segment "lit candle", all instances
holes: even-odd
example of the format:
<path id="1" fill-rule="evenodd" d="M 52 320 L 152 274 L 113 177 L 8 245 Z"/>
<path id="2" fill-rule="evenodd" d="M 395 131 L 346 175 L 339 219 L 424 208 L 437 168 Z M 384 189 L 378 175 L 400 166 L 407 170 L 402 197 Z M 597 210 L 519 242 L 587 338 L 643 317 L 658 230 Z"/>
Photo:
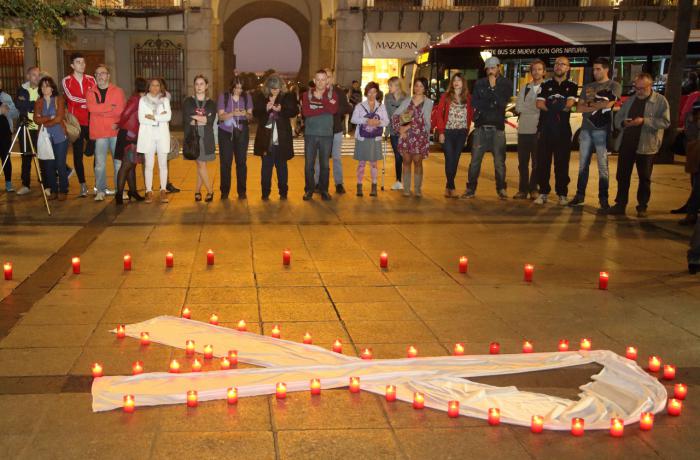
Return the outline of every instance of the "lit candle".
<path id="1" fill-rule="evenodd" d="M 200 360 L 197 358 L 195 358 L 192 363 L 191 367 L 191 371 L 194 372 L 201 372 L 202 368 L 202 364 Z"/>
<path id="2" fill-rule="evenodd" d="M 149 332 L 141 332 L 140 335 L 140 343 L 142 346 L 146 346 L 150 345 L 150 337 Z"/>
<path id="3" fill-rule="evenodd" d="M 632 360 L 636 360 L 638 355 L 637 348 L 633 346 L 628 346 L 626 349 L 626 358 Z"/>
<path id="4" fill-rule="evenodd" d="M 238 391 L 236 387 L 232 387 L 227 389 L 227 402 L 230 406 L 231 405 L 237 404 L 238 400 Z"/>
<path id="5" fill-rule="evenodd" d="M 229 350 L 228 353 L 228 359 L 230 363 L 231 366 L 236 366 L 238 363 L 238 354 L 237 350 Z"/>
<path id="6" fill-rule="evenodd" d="M 592 343 L 590 339 L 586 338 L 582 338 L 580 342 L 580 351 L 590 351 L 592 346 Z"/>
<path id="7" fill-rule="evenodd" d="M 271 334 L 272 337 L 278 339 L 282 338 L 281 337 L 281 333 L 280 328 L 277 324 L 275 324 L 272 329 Z"/>
<path id="8" fill-rule="evenodd" d="M 12 280 L 13 274 L 13 267 L 11 262 L 5 262 L 3 266 L 4 272 L 4 279 L 8 281 Z"/>
<path id="9" fill-rule="evenodd" d="M 167 268 L 172 268 L 174 264 L 174 254 L 171 252 L 167 252 L 166 255 L 165 259 L 165 263 Z"/>
<path id="10" fill-rule="evenodd" d="M 103 376 L 103 368 L 101 364 L 99 363 L 93 363 L 92 368 L 92 375 L 94 378 L 98 378 Z"/>
<path id="11" fill-rule="evenodd" d="M 654 420 L 654 414 L 650 412 L 642 412 L 640 418 L 639 426 L 641 431 L 649 431 L 653 428 Z"/>
<path id="12" fill-rule="evenodd" d="M 492 354 L 499 354 L 500 352 L 500 344 L 497 342 L 491 342 L 489 346 L 489 353 Z"/>
<path id="13" fill-rule="evenodd" d="M 313 378 L 310 382 L 310 391 L 312 395 L 320 395 L 321 391 L 321 384 L 319 379 L 317 378 Z"/>
<path id="14" fill-rule="evenodd" d="M 383 251 L 380 255 L 380 268 L 385 269 L 389 268 L 388 267 L 388 256 L 387 252 Z"/>
<path id="15" fill-rule="evenodd" d="M 413 403 L 413 408 L 419 410 L 424 408 L 425 404 L 425 399 L 423 394 L 419 392 L 415 392 L 414 394 Z"/>
<path id="16" fill-rule="evenodd" d="M 407 357 L 410 358 L 416 358 L 418 355 L 418 350 L 412 345 L 408 347 L 407 352 Z"/>
<path id="17" fill-rule="evenodd" d="M 303 343 L 306 344 L 312 344 L 312 337 L 310 333 L 308 332 L 306 332 L 303 337 Z"/>
<path id="18" fill-rule="evenodd" d="M 181 311 L 181 317 L 185 319 L 191 319 L 191 310 L 187 307 L 183 307 Z"/>
<path id="19" fill-rule="evenodd" d="M 80 274 L 80 258 L 78 257 L 73 257 L 71 263 L 72 261 L 72 268 L 73 274 Z"/>
<path id="20" fill-rule="evenodd" d="M 172 373 L 179 373 L 180 371 L 180 366 L 179 362 L 175 359 L 173 359 L 170 363 L 169 368 L 169 372 Z"/>
<path id="21" fill-rule="evenodd" d="M 622 419 L 618 418 L 612 418 L 611 421 L 610 431 L 610 435 L 613 437 L 622 437 L 624 432 L 624 423 Z"/>
<path id="22" fill-rule="evenodd" d="M 360 378 L 358 377 L 350 377 L 349 382 L 349 391 L 352 393 L 359 393 L 360 391 Z"/>
<path id="23" fill-rule="evenodd" d="M 291 262 L 291 251 L 288 249 L 284 249 L 283 252 L 283 265 L 285 266 L 289 266 Z"/>
<path id="24" fill-rule="evenodd" d="M 204 359 L 212 359 L 213 357 L 213 346 L 209 344 L 208 344 L 204 346 L 204 351 L 203 353 Z"/>
<path id="25" fill-rule="evenodd" d="M 276 384 L 276 399 L 285 399 L 287 391 L 286 384 L 281 382 Z"/>
<path id="26" fill-rule="evenodd" d="M 532 353 L 534 349 L 534 346 L 532 342 L 528 340 L 525 340 L 523 343 L 522 353 Z"/>
<path id="27" fill-rule="evenodd" d="M 186 340 L 185 352 L 188 357 L 194 356 L 195 352 L 195 344 L 194 340 Z"/>
<path id="28" fill-rule="evenodd" d="M 650 356 L 648 362 L 648 370 L 652 372 L 658 372 L 661 368 L 662 362 L 660 358 L 656 356 Z"/>
<path id="29" fill-rule="evenodd" d="M 386 387 L 385 394 L 385 398 L 387 402 L 392 402 L 396 401 L 396 387 L 393 385 L 387 385 Z"/>
<path id="30" fill-rule="evenodd" d="M 218 325 L 219 323 L 219 319 L 217 314 L 216 313 L 212 313 L 209 320 L 210 324 L 214 325 Z"/>
<path id="31" fill-rule="evenodd" d="M 663 378 L 667 380 L 672 380 L 675 378 L 676 372 L 676 366 L 672 364 L 665 364 L 663 367 Z"/>
<path id="32" fill-rule="evenodd" d="M 187 407 L 197 407 L 198 403 L 198 398 L 197 391 L 195 390 L 188 390 L 187 393 L 186 399 L 187 403 Z"/>
<path id="33" fill-rule="evenodd" d="M 132 373 L 133 375 L 137 375 L 142 374 L 144 370 L 143 366 L 143 362 L 139 361 L 135 361 L 132 366 Z"/>
<path id="34" fill-rule="evenodd" d="M 678 383 L 674 385 L 674 398 L 679 400 L 683 400 L 686 398 L 687 394 L 687 385 L 686 385 L 682 383 Z"/>
<path id="35" fill-rule="evenodd" d="M 371 360 L 373 356 L 372 355 L 372 350 L 369 348 L 364 348 L 361 353 L 361 358 L 365 360 Z"/>
<path id="36" fill-rule="evenodd" d="M 500 424 L 500 409 L 498 408 L 489 408 L 488 411 L 488 424 L 492 426 L 496 426 Z"/>
<path id="37" fill-rule="evenodd" d="M 544 420 L 542 416 L 537 415 L 533 415 L 531 419 L 531 432 L 534 433 L 541 433 L 543 432 Z"/>
<path id="38" fill-rule="evenodd" d="M 582 436 L 584 433 L 584 419 L 582 418 L 573 418 L 571 424 L 571 431 L 572 435 L 577 436 Z"/>
<path id="39" fill-rule="evenodd" d="M 121 324 L 117 326 L 116 331 L 116 335 L 118 339 L 122 339 L 125 338 L 126 334 L 125 325 Z"/>
<path id="40" fill-rule="evenodd" d="M 667 409 L 668 414 L 672 416 L 678 416 L 681 414 L 682 408 L 682 402 L 679 400 L 674 398 L 670 398 L 668 402 Z"/>
<path id="41" fill-rule="evenodd" d="M 599 273 L 599 289 L 602 290 L 607 290 L 608 286 L 609 276 L 610 275 L 606 272 L 603 271 Z"/>
<path id="42" fill-rule="evenodd" d="M 237 330 L 241 332 L 245 332 L 247 330 L 247 326 L 245 320 L 241 319 L 238 323 L 237 326 Z"/>
<path id="43" fill-rule="evenodd" d="M 565 352 L 569 350 L 569 341 L 566 339 L 561 339 L 559 342 L 558 347 L 558 351 L 563 352 Z"/>
<path id="44" fill-rule="evenodd" d="M 461 256 L 459 260 L 459 272 L 465 275 L 468 271 L 468 258 L 465 256 Z"/>
<path id="45" fill-rule="evenodd" d="M 534 270 L 534 266 L 530 264 L 526 264 L 524 267 L 524 281 L 528 282 L 532 282 L 533 278 Z"/>
<path id="46" fill-rule="evenodd" d="M 207 265 L 211 266 L 214 265 L 215 258 L 214 257 L 214 253 L 212 249 L 209 249 L 207 252 L 206 256 L 207 260 Z"/>
<path id="47" fill-rule="evenodd" d="M 336 339 L 333 344 L 332 347 L 332 351 L 338 353 L 342 353 L 342 342 L 339 340 L 341 339 Z"/>
<path id="48" fill-rule="evenodd" d="M 225 370 L 229 370 L 231 367 L 231 363 L 228 357 L 224 356 L 226 357 L 222 357 L 220 361 L 220 369 Z"/>
<path id="49" fill-rule="evenodd" d="M 135 399 L 133 395 L 127 395 L 123 396 L 123 412 L 128 413 L 133 413 L 135 409 Z"/>
<path id="50" fill-rule="evenodd" d="M 126 253 L 123 257 L 123 270 L 126 271 L 130 271 L 132 268 L 132 259 L 130 254 Z"/>
<path id="51" fill-rule="evenodd" d="M 455 356 L 460 356 L 464 355 L 465 349 L 464 345 L 461 343 L 457 343 L 454 345 L 453 354 Z"/>
<path id="52" fill-rule="evenodd" d="M 459 401 L 453 400 L 449 401 L 448 402 L 448 417 L 453 418 L 455 418 L 459 417 Z"/>

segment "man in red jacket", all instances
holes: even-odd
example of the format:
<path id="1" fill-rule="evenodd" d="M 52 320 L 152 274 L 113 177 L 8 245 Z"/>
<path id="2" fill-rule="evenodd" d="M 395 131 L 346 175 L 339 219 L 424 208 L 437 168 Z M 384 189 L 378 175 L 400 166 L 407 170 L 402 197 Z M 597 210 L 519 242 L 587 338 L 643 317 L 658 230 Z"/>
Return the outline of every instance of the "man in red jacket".
<path id="1" fill-rule="evenodd" d="M 72 114 L 78 121 L 81 127 L 81 135 L 73 144 L 73 149 L 74 167 L 80 183 L 80 197 L 86 197 L 88 193 L 85 176 L 83 162 L 83 153 L 87 156 L 92 156 L 94 152 L 94 142 L 90 141 L 88 124 L 89 116 L 86 100 L 87 93 L 96 85 L 95 78 L 85 74 L 86 63 L 83 55 L 79 53 L 73 53 L 70 57 L 70 66 L 74 71 L 62 80 L 62 85 L 68 112 Z"/>

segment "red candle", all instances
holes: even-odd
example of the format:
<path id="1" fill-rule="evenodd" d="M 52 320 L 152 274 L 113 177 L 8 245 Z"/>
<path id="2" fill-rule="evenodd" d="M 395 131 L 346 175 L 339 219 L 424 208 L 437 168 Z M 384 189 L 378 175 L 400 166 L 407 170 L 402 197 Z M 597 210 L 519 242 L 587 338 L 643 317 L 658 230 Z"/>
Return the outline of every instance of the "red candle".
<path id="1" fill-rule="evenodd" d="M 668 402 L 667 409 L 668 414 L 672 416 L 678 416 L 681 414 L 682 408 L 682 402 L 679 400 L 674 398 L 670 398 Z"/>
<path id="2" fill-rule="evenodd" d="M 231 366 L 236 366 L 238 363 L 238 354 L 237 350 L 229 350 L 228 353 L 228 359 L 230 363 Z"/>
<path id="3" fill-rule="evenodd" d="M 582 418 L 573 418 L 571 424 L 571 431 L 572 435 L 577 436 L 582 436 L 584 433 L 584 419 Z"/>
<path id="4" fill-rule="evenodd" d="M 279 326 L 275 324 L 272 329 L 271 334 L 272 337 L 278 339 L 282 338 L 281 337 L 281 332 Z"/>
<path id="5" fill-rule="evenodd" d="M 135 361 L 132 366 L 132 373 L 133 375 L 137 375 L 142 374 L 144 370 L 143 366 L 143 362 L 139 361 Z"/>
<path id="6" fill-rule="evenodd" d="M 524 281 L 527 282 L 532 282 L 533 278 L 534 270 L 534 266 L 530 264 L 526 264 L 524 267 Z"/>
<path id="7" fill-rule="evenodd" d="M 142 346 L 146 346 L 150 345 L 150 336 L 148 332 L 141 332 L 140 335 L 140 343 Z"/>
<path id="8" fill-rule="evenodd" d="M 663 378 L 666 380 L 672 380 L 675 378 L 676 372 L 676 366 L 672 364 L 665 364 L 663 367 Z"/>
<path id="9" fill-rule="evenodd" d="M 683 400 L 686 398 L 687 394 L 687 385 L 686 385 L 682 383 L 678 383 L 674 385 L 674 398 L 679 400 Z"/>
<path id="10" fill-rule="evenodd" d="M 488 411 L 488 424 L 492 426 L 496 426 L 500 424 L 500 409 L 498 408 L 489 408 Z"/>
<path id="11" fill-rule="evenodd" d="M 339 340 L 341 339 L 336 339 L 333 344 L 332 347 L 332 351 L 338 353 L 342 353 L 342 342 Z"/>
<path id="12" fill-rule="evenodd" d="M 310 391 L 312 395 L 320 395 L 321 391 L 321 384 L 319 379 L 317 378 L 313 378 L 310 382 Z"/>
<path id="13" fill-rule="evenodd" d="M 607 290 L 608 287 L 609 275 L 607 272 L 601 271 L 599 274 L 599 289 L 602 290 Z"/>
<path id="14" fill-rule="evenodd" d="M 569 341 L 566 339 L 561 339 L 559 342 L 558 347 L 558 351 L 563 352 L 568 351 L 569 349 Z"/>
<path id="15" fill-rule="evenodd" d="M 127 395 L 123 396 L 123 412 L 128 413 L 133 413 L 135 409 L 135 400 L 133 395 Z"/>
<path id="16" fill-rule="evenodd" d="M 220 361 L 220 369 L 225 370 L 229 370 L 231 367 L 231 363 L 228 357 L 224 356 L 226 357 L 222 357 Z"/>
<path id="17" fill-rule="evenodd" d="M 169 372 L 172 373 L 179 373 L 180 371 L 180 366 L 179 362 L 175 359 L 173 359 L 170 363 L 169 368 Z"/>
<path id="18" fill-rule="evenodd" d="M 640 430 L 644 431 L 648 431 L 652 429 L 653 428 L 654 420 L 654 414 L 650 412 L 642 412 L 640 418 L 640 425 L 639 423 Z"/>
<path id="19" fill-rule="evenodd" d="M 289 266 L 291 262 L 291 251 L 288 249 L 284 249 L 283 252 L 283 265 L 285 266 Z"/>
<path id="20" fill-rule="evenodd" d="M 192 363 L 191 367 L 191 371 L 194 372 L 201 372 L 202 368 L 202 364 L 200 360 L 197 358 L 195 358 Z"/>
<path id="21" fill-rule="evenodd" d="M 534 346 L 532 342 L 528 340 L 525 340 L 523 343 L 522 353 L 532 353 L 534 349 Z"/>
<path id="22" fill-rule="evenodd" d="M 491 342 L 489 346 L 489 353 L 492 354 L 499 354 L 500 352 L 500 344 L 497 342 Z"/>
<path id="23" fill-rule="evenodd" d="M 93 363 L 92 368 L 92 375 L 94 378 L 98 378 L 103 376 L 103 368 L 101 364 L 99 363 Z"/>
<path id="24" fill-rule="evenodd" d="M 452 418 L 456 418 L 459 417 L 459 401 L 453 400 L 449 401 L 448 402 L 448 417 Z"/>
<path id="25" fill-rule="evenodd" d="M 465 275 L 468 271 L 468 258 L 465 256 L 461 256 L 459 260 L 459 272 Z"/>
<path id="26" fill-rule="evenodd" d="M 365 360 L 371 360 L 373 356 L 372 355 L 372 350 L 369 348 L 364 348 L 361 353 L 361 358 Z"/>
<path id="27" fill-rule="evenodd" d="M 212 313 L 209 320 L 210 324 L 214 325 L 218 325 L 219 323 L 219 319 L 217 314 L 216 313 Z"/>
<path id="28" fill-rule="evenodd" d="M 419 410 L 424 408 L 425 404 L 425 399 L 423 394 L 419 392 L 415 392 L 414 394 L 413 403 L 413 408 Z"/>
<path id="29" fill-rule="evenodd" d="M 197 407 L 198 403 L 198 398 L 197 391 L 195 390 L 189 390 L 186 397 L 187 407 Z"/>
<path id="30" fill-rule="evenodd" d="M 211 266 L 214 265 L 215 258 L 214 257 L 214 253 L 212 249 L 209 249 L 207 252 L 206 256 L 207 260 L 207 265 Z"/>
<path id="31" fill-rule="evenodd" d="M 247 326 L 245 320 L 241 319 L 238 323 L 237 326 L 237 330 L 241 332 L 245 332 L 247 330 Z"/>
<path id="32" fill-rule="evenodd" d="M 191 319 L 191 310 L 187 307 L 183 307 L 181 311 L 181 317 L 185 319 Z"/>
<path id="33" fill-rule="evenodd" d="M 416 358 L 418 355 L 418 350 L 412 345 L 408 347 L 407 352 L 407 357 L 410 358 Z"/>
<path id="34" fill-rule="evenodd" d="M 188 340 L 187 339 L 185 348 L 186 356 L 190 357 L 195 355 L 195 342 L 192 340 Z"/>
<path id="35" fill-rule="evenodd" d="M 586 338 L 582 338 L 580 342 L 580 351 L 590 351 L 592 346 L 592 343 L 590 339 Z"/>
<path id="36" fill-rule="evenodd" d="M 387 385 L 386 387 L 385 394 L 385 398 L 387 402 L 392 402 L 396 401 L 396 387 L 393 385 Z"/>
<path id="37" fill-rule="evenodd" d="M 358 377 L 350 377 L 349 382 L 349 391 L 352 393 L 359 393 L 360 391 L 360 378 Z"/>
<path id="38" fill-rule="evenodd" d="M 276 384 L 276 399 L 285 399 L 287 391 L 286 384 L 281 382 Z"/>
<path id="39" fill-rule="evenodd" d="M 165 258 L 165 263 L 167 268 L 172 268 L 174 264 L 174 254 L 171 252 L 167 252 Z"/>
<path id="40" fill-rule="evenodd" d="M 388 267 L 388 256 L 387 252 L 383 251 L 380 255 L 380 268 L 385 269 L 389 268 Z"/>
<path id="41" fill-rule="evenodd" d="M 238 400 L 238 391 L 236 387 L 232 387 L 227 389 L 227 402 L 230 406 L 231 405 L 237 404 Z"/>
<path id="42" fill-rule="evenodd" d="M 650 356 L 648 362 L 648 370 L 652 372 L 658 372 L 661 368 L 662 362 L 660 358 L 656 356 Z"/>
<path id="43" fill-rule="evenodd" d="M 534 433 L 541 433 L 543 432 L 544 420 L 542 416 L 537 415 L 533 415 L 531 419 L 531 432 Z"/>
<path id="44" fill-rule="evenodd" d="M 126 271 L 130 271 L 132 268 L 132 259 L 130 254 L 126 253 L 123 257 L 123 270 Z"/>
<path id="45" fill-rule="evenodd" d="M 125 338 L 126 334 L 125 325 L 121 324 L 117 326 L 116 331 L 116 335 L 118 339 L 122 339 Z"/>
<path id="46" fill-rule="evenodd" d="M 611 421 L 610 431 L 610 435 L 613 437 L 622 437 L 624 432 L 624 422 L 622 419 L 618 418 L 612 418 Z"/>
<path id="47" fill-rule="evenodd" d="M 4 272 L 4 279 L 8 281 L 12 280 L 13 274 L 13 267 L 11 262 L 5 262 L 3 266 Z"/>
<path id="48" fill-rule="evenodd" d="M 465 351 L 465 348 L 463 344 L 461 343 L 457 343 L 454 345 L 453 354 L 455 356 L 460 356 L 464 355 Z"/>
<path id="49" fill-rule="evenodd" d="M 203 353 L 204 359 L 212 359 L 213 357 L 213 346 L 209 344 L 208 344 L 204 346 L 204 351 Z"/>
<path id="50" fill-rule="evenodd" d="M 80 274 L 80 258 L 78 257 L 73 257 L 72 260 L 72 266 L 73 274 Z"/>
<path id="51" fill-rule="evenodd" d="M 632 360 L 636 360 L 638 355 L 637 348 L 633 346 L 628 346 L 626 349 L 626 358 Z"/>
<path id="52" fill-rule="evenodd" d="M 306 344 L 312 344 L 312 337 L 310 333 L 308 332 L 306 332 L 303 337 L 303 343 Z"/>

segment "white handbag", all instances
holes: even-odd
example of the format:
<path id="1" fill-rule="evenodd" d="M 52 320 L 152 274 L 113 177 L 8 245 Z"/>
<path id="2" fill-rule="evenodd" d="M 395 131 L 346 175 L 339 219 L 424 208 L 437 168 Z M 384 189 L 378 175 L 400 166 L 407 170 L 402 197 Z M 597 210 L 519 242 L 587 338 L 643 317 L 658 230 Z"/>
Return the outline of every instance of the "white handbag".
<path id="1" fill-rule="evenodd" d="M 44 126 L 42 125 L 38 134 L 37 149 L 37 157 L 41 160 L 53 160 L 55 159 L 50 135 Z"/>

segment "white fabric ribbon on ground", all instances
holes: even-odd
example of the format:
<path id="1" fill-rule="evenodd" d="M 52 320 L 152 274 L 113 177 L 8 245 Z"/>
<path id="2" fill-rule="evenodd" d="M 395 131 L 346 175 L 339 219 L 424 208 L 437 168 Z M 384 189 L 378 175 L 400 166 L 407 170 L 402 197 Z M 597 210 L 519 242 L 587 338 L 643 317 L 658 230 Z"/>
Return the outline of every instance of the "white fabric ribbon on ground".
<path id="1" fill-rule="evenodd" d="M 572 417 L 584 418 L 586 429 L 609 429 L 611 417 L 620 417 L 627 424 L 638 422 L 641 412 L 657 413 L 665 407 L 668 393 L 662 384 L 632 361 L 606 350 L 582 352 L 562 352 L 363 360 L 333 352 L 323 348 L 170 316 L 160 316 L 147 321 L 126 326 L 126 335 L 137 339 L 144 330 L 149 333 L 151 341 L 183 349 L 186 340 L 194 340 L 199 354 L 207 344 L 212 345 L 215 357 L 227 356 L 228 350 L 238 350 L 238 361 L 265 367 L 176 374 L 160 372 L 128 376 L 107 376 L 95 379 L 92 387 L 93 411 L 104 411 L 122 407 L 124 394 L 134 395 L 137 406 L 186 403 L 186 391 L 197 390 L 199 401 L 225 399 L 227 388 L 238 387 L 239 397 L 275 394 L 277 382 L 286 382 L 288 392 L 308 391 L 311 378 L 319 378 L 323 389 L 347 386 L 351 376 L 360 378 L 362 390 L 384 395 L 387 384 L 396 385 L 397 399 L 412 403 L 414 391 L 424 393 L 426 407 L 446 411 L 450 400 L 460 401 L 460 415 L 486 419 L 488 408 L 499 408 L 502 422 L 529 427 L 533 414 L 544 417 L 544 429 L 570 430 Z M 467 378 L 521 373 L 564 368 L 594 363 L 604 366 L 602 371 L 592 377 L 592 382 L 582 386 L 578 401 L 537 393 L 521 391 L 514 387 L 501 387 L 473 382 Z"/>

